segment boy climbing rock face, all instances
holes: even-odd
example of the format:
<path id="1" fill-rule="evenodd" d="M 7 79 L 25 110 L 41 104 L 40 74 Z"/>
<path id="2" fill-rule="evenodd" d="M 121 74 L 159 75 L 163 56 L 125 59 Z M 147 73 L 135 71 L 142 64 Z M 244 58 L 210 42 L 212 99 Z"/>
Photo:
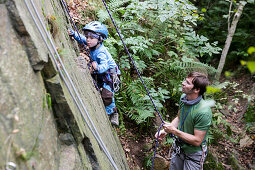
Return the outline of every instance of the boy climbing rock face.
<path id="1" fill-rule="evenodd" d="M 97 21 L 92 21 L 83 28 L 84 34 L 85 35 L 81 35 L 76 32 L 72 30 L 68 30 L 69 35 L 73 37 L 78 43 L 83 44 L 83 43 L 89 47 L 89 50 L 92 60 L 90 64 L 91 66 L 90 70 L 94 79 L 97 81 L 97 85 L 100 90 L 103 101 L 106 111 L 109 116 L 110 120 L 112 124 L 118 126 L 119 124 L 117 109 L 115 104 L 114 93 L 119 89 L 119 85 L 120 81 L 119 80 L 118 75 L 120 75 L 120 71 L 117 66 L 111 55 L 108 51 L 103 44 L 103 40 L 107 38 L 108 32 L 106 26 L 101 23 Z"/>

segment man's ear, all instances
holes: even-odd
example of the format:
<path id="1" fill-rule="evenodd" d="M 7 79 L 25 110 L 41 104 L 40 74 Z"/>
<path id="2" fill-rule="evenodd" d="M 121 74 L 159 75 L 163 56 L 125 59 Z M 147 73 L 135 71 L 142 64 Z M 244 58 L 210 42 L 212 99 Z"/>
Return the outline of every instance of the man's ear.
<path id="1" fill-rule="evenodd" d="M 194 93 L 195 93 L 199 94 L 200 90 L 200 88 L 196 88 L 198 89 L 194 88 Z"/>

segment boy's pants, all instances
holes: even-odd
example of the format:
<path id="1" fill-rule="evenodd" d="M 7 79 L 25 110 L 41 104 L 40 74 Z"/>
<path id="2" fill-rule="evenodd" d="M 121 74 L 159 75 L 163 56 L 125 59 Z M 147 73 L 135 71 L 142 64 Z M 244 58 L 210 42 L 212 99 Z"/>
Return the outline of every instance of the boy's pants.
<path id="1" fill-rule="evenodd" d="M 105 83 L 104 82 L 103 88 L 107 89 L 107 90 L 111 91 L 113 96 L 112 95 L 112 100 L 111 104 L 110 104 L 106 106 L 105 104 L 105 108 L 108 115 L 113 114 L 111 113 L 115 112 L 116 107 L 114 95 L 114 91 L 111 89 L 110 85 L 108 85 Z"/>

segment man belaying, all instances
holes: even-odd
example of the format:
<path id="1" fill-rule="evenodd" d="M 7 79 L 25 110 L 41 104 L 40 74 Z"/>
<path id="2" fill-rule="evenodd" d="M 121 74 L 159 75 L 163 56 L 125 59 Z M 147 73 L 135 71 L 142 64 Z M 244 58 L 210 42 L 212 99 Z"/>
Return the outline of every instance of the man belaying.
<path id="1" fill-rule="evenodd" d="M 178 115 L 171 123 L 166 123 L 163 125 L 163 129 L 159 133 L 159 140 L 165 137 L 167 133 L 173 134 L 175 137 L 175 141 L 173 145 L 173 152 L 171 157 L 170 170 L 196 170 L 203 169 L 203 165 L 205 158 L 207 154 L 206 137 L 212 120 L 212 114 L 211 109 L 203 98 L 202 96 L 206 90 L 207 85 L 209 85 L 209 81 L 206 75 L 196 72 L 191 72 L 187 77 L 182 83 L 182 92 L 185 93 L 181 96 Z M 157 137 L 157 132 L 154 136 Z"/>
<path id="2" fill-rule="evenodd" d="M 85 36 L 81 35 L 76 32 L 72 30 L 68 30 L 69 35 L 71 36 L 80 43 L 86 44 L 89 48 L 91 57 L 93 61 L 88 65 L 92 64 L 90 70 L 94 79 L 97 81 L 97 86 L 99 87 L 100 91 L 106 111 L 109 116 L 111 123 L 118 126 L 119 124 L 117 108 L 115 104 L 114 93 L 118 90 L 120 81 L 119 80 L 118 75 L 120 75 L 120 71 L 117 66 L 111 55 L 108 51 L 103 44 L 103 40 L 107 39 L 108 32 L 106 26 L 101 23 L 97 21 L 92 21 L 86 25 L 83 29 Z"/>

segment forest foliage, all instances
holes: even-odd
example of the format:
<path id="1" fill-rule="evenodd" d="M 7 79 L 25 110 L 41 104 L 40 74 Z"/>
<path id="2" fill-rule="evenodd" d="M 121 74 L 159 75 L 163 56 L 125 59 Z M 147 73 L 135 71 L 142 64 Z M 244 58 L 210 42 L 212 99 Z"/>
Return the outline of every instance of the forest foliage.
<path id="1" fill-rule="evenodd" d="M 254 125 L 255 119 L 254 94 L 247 95 L 238 90 L 236 84 L 229 81 L 219 82 L 214 82 L 213 79 L 217 72 L 216 68 L 227 36 L 228 26 L 227 21 L 228 15 L 233 15 L 239 2 L 233 1 L 233 8 L 229 12 L 229 7 L 230 1 L 223 0 L 209 1 L 211 0 L 199 1 L 177 0 L 148 0 L 144 1 L 134 0 L 108 0 L 107 4 L 112 16 L 130 54 L 157 108 L 164 119 L 169 120 L 175 116 L 178 108 L 177 104 L 181 95 L 181 83 L 189 71 L 199 71 L 207 74 L 213 83 L 208 89 L 205 98 L 215 100 L 216 104 L 213 110 L 213 121 L 212 126 L 208 140 L 212 142 L 222 137 L 227 139 L 236 144 L 239 139 L 231 137 L 231 125 L 223 119 L 222 109 L 226 108 L 235 112 L 236 106 L 240 99 L 248 100 L 249 104 L 245 118 L 247 122 L 247 128 Z M 116 95 L 116 100 L 117 106 L 121 115 L 121 122 L 120 129 L 125 131 L 125 124 L 122 117 L 128 117 L 135 122 L 139 127 L 149 131 L 153 124 L 152 122 L 157 114 L 151 101 L 136 71 L 108 14 L 103 5 L 93 1 L 89 1 L 85 12 L 81 10 L 82 18 L 87 18 L 89 14 L 93 20 L 98 20 L 107 26 L 109 33 L 109 38 L 103 42 L 118 64 L 122 72 L 121 77 L 122 85 L 121 89 Z M 244 10 L 237 29 L 231 44 L 224 71 L 226 79 L 232 76 L 241 70 L 251 75 L 255 72 L 255 46 L 254 42 L 255 36 L 254 24 L 254 19 L 255 13 L 253 0 L 249 0 Z M 227 93 L 235 94 L 231 103 L 229 103 Z M 82 20 L 82 24 L 92 21 L 88 19 L 87 21 Z M 219 130 L 219 126 L 223 127 L 226 132 Z"/>
<path id="2" fill-rule="evenodd" d="M 110 1 L 108 4 L 109 8 L 124 41 L 138 69 L 142 74 L 148 88 L 159 111 L 164 115 L 168 112 L 164 106 L 166 100 L 177 102 L 180 96 L 180 85 L 186 73 L 192 70 L 199 70 L 212 75 L 216 74 L 216 69 L 205 63 L 199 62 L 198 58 L 210 56 L 220 53 L 221 49 L 217 45 L 217 41 L 210 43 L 207 37 L 197 34 L 193 28 L 196 24 L 198 20 L 203 20 L 203 15 L 197 13 L 198 9 L 193 4 L 186 0 L 178 1 L 159 1 L 151 0 L 142 2 L 131 0 L 125 0 L 123 1 Z M 121 41 L 116 32 L 105 9 L 101 9 L 97 12 L 99 21 L 106 23 L 110 25 L 111 37 L 105 43 L 110 52 L 114 56 L 122 71 L 122 90 L 118 96 L 118 104 L 121 112 L 127 115 L 138 123 L 142 125 L 151 121 L 151 117 L 155 117 L 155 110 L 150 100 L 135 71 L 123 46 Z"/>
<path id="3" fill-rule="evenodd" d="M 227 7 L 229 2 L 220 0 L 213 3 L 218 3 L 213 6 L 211 1 L 195 2 L 184 0 L 172 0 L 168 1 L 164 0 L 149 0 L 145 1 L 133 0 L 108 0 L 107 4 L 110 12 L 133 60 L 143 79 L 148 90 L 152 97 L 156 107 L 164 117 L 173 117 L 177 108 L 175 103 L 177 103 L 181 94 L 180 90 L 182 81 L 188 72 L 193 71 L 198 71 L 206 73 L 212 80 L 217 71 L 215 68 L 223 46 L 227 31 L 226 19 L 229 12 Z M 142 127 L 148 127 L 156 112 L 146 90 L 143 86 L 115 28 L 103 4 L 99 5 L 94 1 L 81 1 L 83 8 L 80 10 L 82 15 L 78 15 L 76 22 L 83 25 L 91 20 L 83 21 L 89 16 L 94 20 L 98 20 L 103 23 L 108 27 L 109 37 L 104 43 L 120 67 L 122 74 L 121 78 L 122 82 L 122 86 L 121 90 L 117 95 L 117 103 L 120 113 L 129 117 Z M 245 22 L 241 20 L 240 25 L 242 28 L 237 31 L 231 47 L 233 47 L 228 56 L 230 66 L 234 60 L 249 67 L 251 64 L 248 57 L 252 56 L 247 53 L 247 48 L 251 46 L 255 35 L 250 35 Z M 254 13 L 249 7 L 248 10 L 244 11 L 244 15 L 251 15 Z M 247 41 L 240 42 L 241 37 L 246 37 Z M 234 1 L 234 10 L 238 2 Z M 84 5 L 87 7 L 84 11 Z M 230 67 L 227 64 L 226 68 Z"/>

